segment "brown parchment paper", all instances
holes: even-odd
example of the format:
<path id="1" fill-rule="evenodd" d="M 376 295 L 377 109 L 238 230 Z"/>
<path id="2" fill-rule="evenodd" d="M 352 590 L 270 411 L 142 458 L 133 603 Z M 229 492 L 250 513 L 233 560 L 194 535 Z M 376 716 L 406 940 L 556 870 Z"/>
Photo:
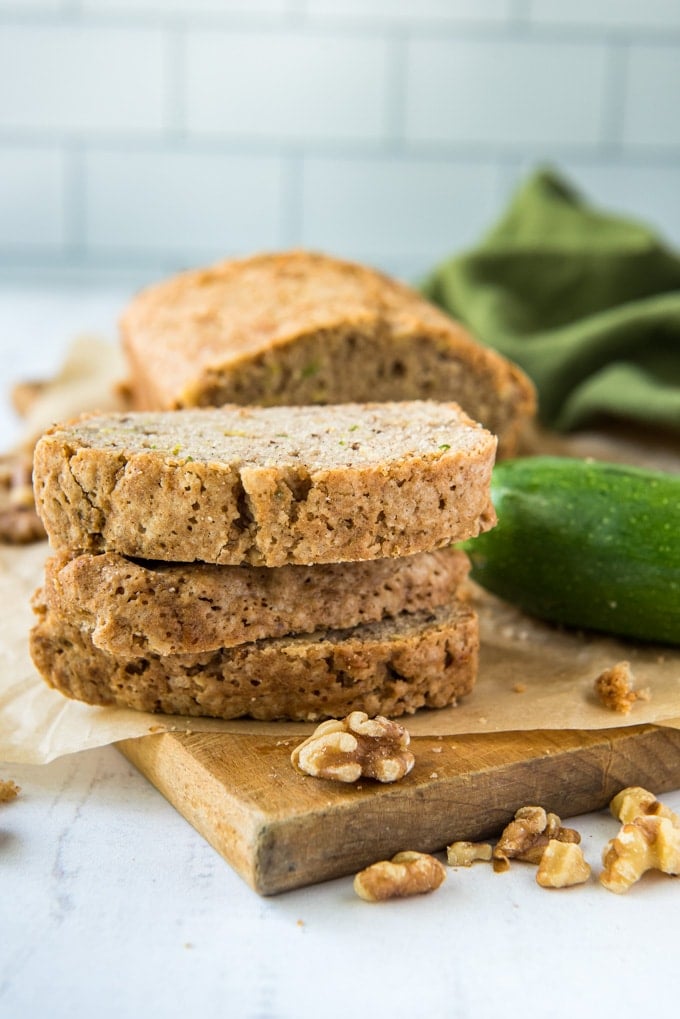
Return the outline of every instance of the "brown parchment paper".
<path id="1" fill-rule="evenodd" d="M 539 729 L 598 729 L 658 722 L 680 728 L 680 653 L 677 649 L 621 641 L 603 636 L 570 632 L 536 621 L 473 586 L 473 598 L 480 618 L 481 648 L 479 675 L 475 691 L 455 708 L 421 712 L 403 719 L 412 735 L 430 736 Z M 145 714 L 123 709 L 97 708 L 69 700 L 49 688 L 34 669 L 28 650 L 28 636 L 33 620 L 29 598 L 41 582 L 48 545 L 43 543 L 19 548 L 0 545 L 0 761 L 11 763 L 43 763 L 72 752 L 169 730 L 260 734 L 276 737 L 307 734 L 314 726 L 292 723 L 232 722 Z M 115 386 L 123 368 L 118 350 L 87 337 L 73 344 L 60 375 L 47 385 L 26 416 L 26 443 L 53 421 L 70 417 L 84 410 L 124 407 L 125 391 Z M 536 434 L 526 437 L 526 452 L 551 452 L 653 464 L 664 469 L 678 470 L 677 442 L 662 436 L 651 447 L 649 438 L 618 433 L 583 435 L 570 439 Z M 628 716 L 603 708 L 594 696 L 594 680 L 602 670 L 622 660 L 630 661 L 637 689 L 648 688 L 651 700 L 636 702 Z"/>

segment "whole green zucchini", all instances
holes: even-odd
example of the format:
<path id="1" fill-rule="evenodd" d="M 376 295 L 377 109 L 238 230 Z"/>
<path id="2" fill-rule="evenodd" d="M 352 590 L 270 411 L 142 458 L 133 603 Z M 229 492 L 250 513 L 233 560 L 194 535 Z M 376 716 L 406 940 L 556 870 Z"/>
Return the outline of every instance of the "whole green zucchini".
<path id="1" fill-rule="evenodd" d="M 537 617 L 572 626 L 651 641 L 680 644 L 680 475 L 583 459 L 542 456 L 503 461 L 493 469 L 492 498 L 498 517 L 497 527 L 463 544 L 472 562 L 472 577 L 483 587 Z"/>

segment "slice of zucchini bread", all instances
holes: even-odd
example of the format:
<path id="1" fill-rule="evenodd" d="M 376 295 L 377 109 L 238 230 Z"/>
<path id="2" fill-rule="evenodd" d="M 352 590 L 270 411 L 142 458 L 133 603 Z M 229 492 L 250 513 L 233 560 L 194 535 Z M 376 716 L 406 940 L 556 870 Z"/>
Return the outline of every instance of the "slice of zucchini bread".
<path id="1" fill-rule="evenodd" d="M 148 653 L 163 655 L 202 653 L 257 640 L 311 632 L 320 628 L 343 629 L 407 613 L 434 609 L 451 602 L 468 573 L 469 561 L 463 552 L 450 548 L 398 558 L 316 566 L 284 566 L 276 568 L 134 561 L 116 553 L 53 556 L 47 563 L 42 598 L 50 611 L 57 612 L 81 629 L 88 630 L 95 648 L 130 659 Z"/>
<path id="2" fill-rule="evenodd" d="M 329 717 L 342 717 L 355 710 L 395 717 L 424 707 L 437 708 L 451 705 L 472 690 L 476 678 L 479 642 L 477 616 L 465 603 L 457 602 L 430 612 L 425 611 L 342 630 L 318 630 L 312 634 L 254 641 L 234 647 L 195 655 L 144 655 L 131 659 L 109 654 L 95 647 L 90 634 L 61 613 L 36 602 L 39 619 L 30 636 L 30 649 L 36 666 L 49 685 L 69 697 L 97 705 L 114 705 L 145 711 L 229 719 L 243 717 L 313 721 Z"/>
<path id="3" fill-rule="evenodd" d="M 397 557 L 435 550 L 484 531 L 496 523 L 489 487 L 496 446 L 496 438 L 451 403 L 409 402 L 313 407 L 238 407 L 92 416 L 50 429 L 37 444 L 34 460 L 35 501 L 54 551 L 113 552 L 142 559 L 276 567 Z"/>

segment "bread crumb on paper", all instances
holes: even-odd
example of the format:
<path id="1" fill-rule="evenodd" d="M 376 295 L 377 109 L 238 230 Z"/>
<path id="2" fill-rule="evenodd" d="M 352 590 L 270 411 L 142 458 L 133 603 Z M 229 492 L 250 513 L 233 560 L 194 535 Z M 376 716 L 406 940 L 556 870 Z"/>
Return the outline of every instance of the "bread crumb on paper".
<path id="1" fill-rule="evenodd" d="M 622 661 L 603 671 L 595 680 L 595 692 L 601 704 L 607 709 L 627 715 L 636 701 L 648 701 L 652 698 L 649 689 L 634 690 L 634 675 L 628 661 Z"/>

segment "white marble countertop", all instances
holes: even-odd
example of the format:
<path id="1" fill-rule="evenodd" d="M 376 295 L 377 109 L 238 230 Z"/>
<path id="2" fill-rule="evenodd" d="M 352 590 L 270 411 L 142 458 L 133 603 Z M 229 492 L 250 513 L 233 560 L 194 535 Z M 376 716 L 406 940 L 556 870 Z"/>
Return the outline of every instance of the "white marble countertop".
<path id="1" fill-rule="evenodd" d="M 469 1019 L 488 1016 L 601 1017 L 675 1016 L 678 1008 L 677 969 L 680 880 L 650 873 L 624 896 L 615 896 L 593 881 L 561 892 L 539 889 L 532 865 L 515 864 L 507 874 L 496 874 L 486 865 L 450 870 L 442 888 L 429 896 L 371 906 L 355 897 L 350 877 L 268 899 L 259 898 L 165 800 L 112 746 L 63 758 L 43 766 L 0 765 L 0 777 L 19 783 L 21 796 L 0 809 L 0 1019 L 163 1016 L 224 1016 L 233 1019 L 298 1019 L 360 1015 Z M 52 370 L 75 331 L 96 331 L 114 338 L 116 316 L 124 294 L 16 290 L 0 292 L 0 351 L 4 382 Z M 602 847 L 619 827 L 607 812 L 570 820 L 582 835 L 585 855 L 597 875 Z M 5 406 L 0 413 L 0 438 L 4 448 L 17 431 Z M 680 813 L 680 790 L 660 797 Z"/>

